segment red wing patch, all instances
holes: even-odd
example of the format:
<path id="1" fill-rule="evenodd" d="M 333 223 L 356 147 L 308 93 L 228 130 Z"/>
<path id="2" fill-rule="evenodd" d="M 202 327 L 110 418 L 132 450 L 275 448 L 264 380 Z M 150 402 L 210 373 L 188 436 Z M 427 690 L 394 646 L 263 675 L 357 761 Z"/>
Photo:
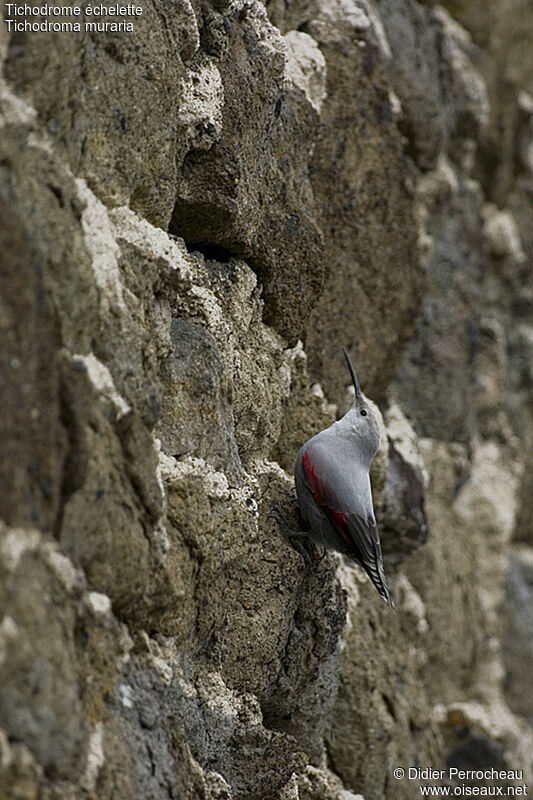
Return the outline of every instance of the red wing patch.
<path id="1" fill-rule="evenodd" d="M 332 519 L 334 523 L 341 531 L 346 538 L 349 538 L 347 534 L 342 530 L 348 518 L 348 514 L 344 512 L 339 512 L 329 508 L 327 510 L 328 514 Z"/>
<path id="2" fill-rule="evenodd" d="M 313 495 L 317 504 L 322 505 L 322 501 L 320 487 L 314 464 L 313 463 L 307 450 L 303 456 L 303 463 L 304 469 L 310 482 Z"/>
<path id="3" fill-rule="evenodd" d="M 341 511 L 337 511 L 325 502 L 322 496 L 323 492 L 320 482 L 316 473 L 316 469 L 307 450 L 303 456 L 302 460 L 304 469 L 306 473 L 310 483 L 314 498 L 317 504 L 322 507 L 335 526 L 346 540 L 350 541 L 349 533 L 345 531 L 344 526 L 348 518 L 348 514 Z"/>

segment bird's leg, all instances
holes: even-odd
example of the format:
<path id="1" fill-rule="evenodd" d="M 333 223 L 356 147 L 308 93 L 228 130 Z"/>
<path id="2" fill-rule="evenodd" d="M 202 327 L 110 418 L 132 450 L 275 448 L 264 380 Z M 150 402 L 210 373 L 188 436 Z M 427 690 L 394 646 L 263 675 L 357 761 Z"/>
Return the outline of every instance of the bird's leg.
<path id="1" fill-rule="evenodd" d="M 295 539 L 298 552 L 301 554 L 309 567 L 312 562 L 310 557 L 301 540 L 306 538 L 310 535 L 308 531 L 294 531 L 289 525 L 285 517 L 281 511 L 277 506 L 274 506 L 267 516 L 268 519 L 273 519 L 275 520 L 285 536 L 290 540 Z"/>
<path id="2" fill-rule="evenodd" d="M 294 531 L 289 525 L 283 513 L 276 505 L 271 510 L 267 515 L 267 519 L 274 519 L 278 524 L 278 525 L 287 536 L 299 538 L 309 537 L 310 533 L 307 531 Z"/>

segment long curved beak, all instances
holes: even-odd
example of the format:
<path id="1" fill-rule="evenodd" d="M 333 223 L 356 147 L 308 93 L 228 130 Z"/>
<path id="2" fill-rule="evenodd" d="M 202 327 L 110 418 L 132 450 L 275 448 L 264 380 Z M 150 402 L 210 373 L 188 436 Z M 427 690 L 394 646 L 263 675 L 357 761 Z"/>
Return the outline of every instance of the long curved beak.
<path id="1" fill-rule="evenodd" d="M 350 372 L 355 390 L 355 394 L 356 398 L 360 398 L 362 395 L 362 393 L 358 379 L 354 368 L 347 350 L 344 346 L 342 350 L 346 359 Z"/>

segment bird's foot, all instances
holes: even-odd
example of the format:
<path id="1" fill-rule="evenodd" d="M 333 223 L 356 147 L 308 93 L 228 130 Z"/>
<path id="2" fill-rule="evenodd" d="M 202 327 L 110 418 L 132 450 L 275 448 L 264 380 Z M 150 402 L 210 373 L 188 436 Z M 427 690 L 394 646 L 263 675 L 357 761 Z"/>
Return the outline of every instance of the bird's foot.
<path id="1" fill-rule="evenodd" d="M 271 519 L 275 520 L 279 527 L 285 532 L 290 532 L 291 530 L 290 526 L 288 525 L 287 521 L 280 508 L 274 505 L 267 515 L 267 519 Z"/>
<path id="2" fill-rule="evenodd" d="M 279 508 L 274 506 L 268 514 L 266 519 L 274 519 L 277 523 L 283 534 L 290 541 L 295 540 L 294 544 L 296 548 L 305 561 L 308 567 L 312 564 L 311 558 L 302 541 L 301 540 L 309 537 L 309 531 L 294 531 L 289 525 L 285 517 Z"/>
<path id="3" fill-rule="evenodd" d="M 279 507 L 274 506 L 267 515 L 267 519 L 274 519 L 284 534 L 290 537 L 299 538 L 304 538 L 310 535 L 308 531 L 296 531 L 291 528 Z"/>

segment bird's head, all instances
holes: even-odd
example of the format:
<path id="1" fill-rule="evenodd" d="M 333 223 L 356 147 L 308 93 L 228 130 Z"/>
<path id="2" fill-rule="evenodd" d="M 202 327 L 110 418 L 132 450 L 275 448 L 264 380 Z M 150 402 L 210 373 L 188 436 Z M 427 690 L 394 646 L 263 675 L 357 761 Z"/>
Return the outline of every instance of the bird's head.
<path id="1" fill-rule="evenodd" d="M 347 350 L 343 348 L 344 353 L 351 375 L 355 391 L 354 403 L 343 419 L 349 427 L 350 432 L 356 436 L 358 449 L 371 461 L 380 447 L 380 427 L 375 413 L 363 394 L 354 368 Z"/>

